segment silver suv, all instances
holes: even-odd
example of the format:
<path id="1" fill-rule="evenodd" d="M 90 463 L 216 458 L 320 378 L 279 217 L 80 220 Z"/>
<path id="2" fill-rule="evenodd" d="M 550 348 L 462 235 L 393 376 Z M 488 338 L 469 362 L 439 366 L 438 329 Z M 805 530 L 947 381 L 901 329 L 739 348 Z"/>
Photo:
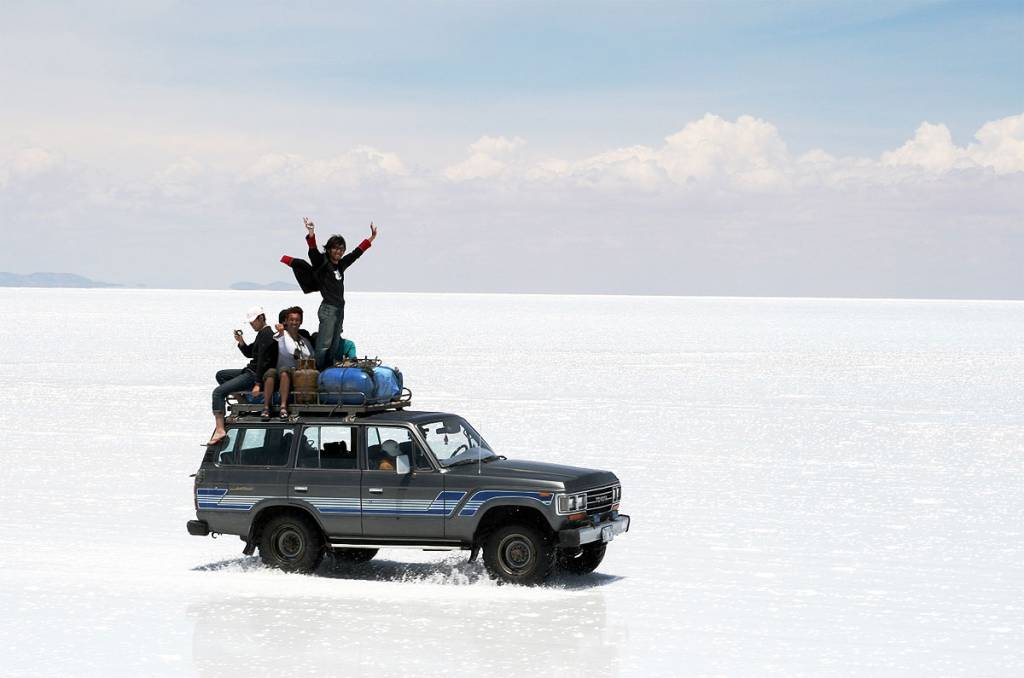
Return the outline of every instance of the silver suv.
<path id="1" fill-rule="evenodd" d="M 340 409 L 326 406 L 297 407 L 297 415 L 284 422 L 262 422 L 250 412 L 234 412 L 228 419 L 228 437 L 207 449 L 194 484 L 196 519 L 187 523 L 192 535 L 233 534 L 245 541 L 244 554 L 251 555 L 257 547 L 264 564 L 290 571 L 310 573 L 330 550 L 337 559 L 361 563 L 374 557 L 380 547 L 413 547 L 434 550 L 469 550 L 471 562 L 482 552 L 488 574 L 501 581 L 535 585 L 545 580 L 556 566 L 573 573 L 589 573 L 600 565 L 610 540 L 629 529 L 630 517 L 619 513 L 621 486 L 613 472 L 510 459 L 494 453 L 482 437 L 463 417 L 447 413 L 407 411 L 394 405 Z"/>

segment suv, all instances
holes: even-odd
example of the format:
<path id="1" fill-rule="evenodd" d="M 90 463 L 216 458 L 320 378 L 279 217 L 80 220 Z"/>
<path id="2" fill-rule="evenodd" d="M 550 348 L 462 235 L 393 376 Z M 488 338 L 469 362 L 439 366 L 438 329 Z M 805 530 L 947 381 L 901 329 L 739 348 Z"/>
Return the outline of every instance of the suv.
<path id="1" fill-rule="evenodd" d="M 187 523 L 191 535 L 235 534 L 245 542 L 244 553 L 250 556 L 258 546 L 262 562 L 287 571 L 311 572 L 329 550 L 341 561 L 366 562 L 382 547 L 410 547 L 428 550 L 469 550 L 472 562 L 482 549 L 486 569 L 494 579 L 532 585 L 545 580 L 556 565 L 571 573 L 590 573 L 602 562 L 608 541 L 629 529 L 630 518 L 618 512 L 622 486 L 612 472 L 509 459 L 494 453 L 476 430 L 460 416 L 445 413 L 407 411 L 408 399 L 379 406 L 295 406 L 290 420 L 263 423 L 246 404 L 234 403 L 226 439 L 208 448 L 195 478 L 194 494 L 197 519 Z"/>

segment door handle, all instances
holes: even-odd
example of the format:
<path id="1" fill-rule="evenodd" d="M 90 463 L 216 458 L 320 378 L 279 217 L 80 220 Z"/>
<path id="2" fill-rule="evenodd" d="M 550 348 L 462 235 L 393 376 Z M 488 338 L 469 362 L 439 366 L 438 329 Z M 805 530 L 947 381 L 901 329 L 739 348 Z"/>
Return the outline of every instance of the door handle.
<path id="1" fill-rule="evenodd" d="M 369 488 L 369 493 L 374 494 L 382 494 L 383 492 L 383 488 Z"/>
<path id="2" fill-rule="evenodd" d="M 293 491 L 304 493 L 308 492 L 308 487 L 306 486 L 295 486 Z"/>

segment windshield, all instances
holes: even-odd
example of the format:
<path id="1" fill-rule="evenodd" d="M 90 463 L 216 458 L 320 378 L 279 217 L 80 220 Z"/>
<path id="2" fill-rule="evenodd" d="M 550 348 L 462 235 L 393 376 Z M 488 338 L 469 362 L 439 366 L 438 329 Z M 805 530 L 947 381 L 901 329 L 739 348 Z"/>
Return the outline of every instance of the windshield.
<path id="1" fill-rule="evenodd" d="M 496 456 L 479 434 L 464 420 L 459 417 L 451 416 L 424 424 L 420 424 L 419 428 L 428 446 L 442 466 L 449 466 L 465 461 L 477 461 L 491 458 Z"/>

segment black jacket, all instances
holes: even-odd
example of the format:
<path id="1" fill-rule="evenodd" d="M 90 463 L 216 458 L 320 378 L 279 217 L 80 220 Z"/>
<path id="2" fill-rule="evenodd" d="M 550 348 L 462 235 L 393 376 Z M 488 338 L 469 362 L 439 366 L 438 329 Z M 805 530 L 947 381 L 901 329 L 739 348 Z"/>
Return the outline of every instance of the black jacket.
<path id="1" fill-rule="evenodd" d="M 344 306 L 344 271 L 359 258 L 370 245 L 369 240 L 364 240 L 360 245 L 341 258 L 336 265 L 331 263 L 329 257 L 312 246 L 309 250 L 309 258 L 315 280 L 322 295 L 324 302 L 336 306 Z"/>
<path id="2" fill-rule="evenodd" d="M 292 259 L 290 266 L 291 266 L 294 276 L 300 287 L 303 293 L 307 294 L 321 290 L 318 283 L 313 267 L 305 259 Z"/>
<path id="3" fill-rule="evenodd" d="M 289 258 L 288 265 L 292 268 L 293 274 L 303 293 L 308 294 L 319 291 L 323 294 L 324 302 L 339 306 L 344 306 L 344 271 L 372 245 L 368 240 L 364 240 L 351 252 L 342 258 L 336 266 L 332 265 L 326 255 L 317 249 L 315 236 L 307 236 L 309 262 L 300 258 Z"/>
<path id="4" fill-rule="evenodd" d="M 252 359 L 246 368 L 256 373 L 257 381 L 261 382 L 267 369 L 275 367 L 277 363 L 278 353 L 278 345 L 273 330 L 270 326 L 266 326 L 257 333 L 252 345 L 242 342 L 238 343 L 239 350 L 245 356 Z"/>

